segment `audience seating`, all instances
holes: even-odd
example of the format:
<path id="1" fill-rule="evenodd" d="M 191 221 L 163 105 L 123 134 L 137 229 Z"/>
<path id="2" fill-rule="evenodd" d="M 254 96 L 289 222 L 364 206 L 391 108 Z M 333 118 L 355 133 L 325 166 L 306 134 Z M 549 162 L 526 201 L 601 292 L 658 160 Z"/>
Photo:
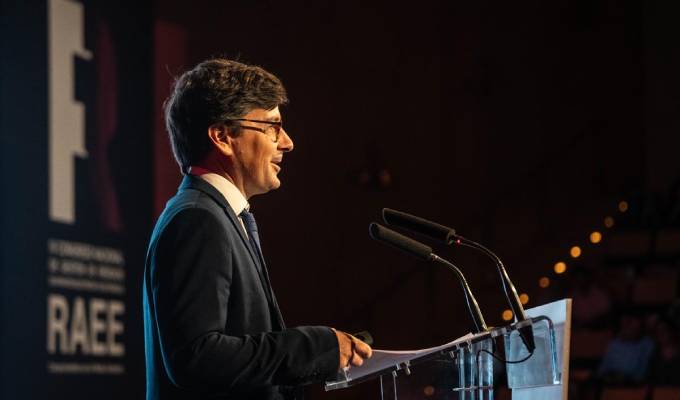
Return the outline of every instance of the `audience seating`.
<path id="1" fill-rule="evenodd" d="M 572 360 L 594 359 L 597 360 L 601 359 L 606 351 L 608 343 L 609 343 L 613 336 L 613 331 L 610 329 L 596 331 L 590 330 L 573 330 L 571 336 L 571 345 L 570 356 Z"/>
<path id="2" fill-rule="evenodd" d="M 607 254 L 617 258 L 641 257 L 647 255 L 651 251 L 652 237 L 650 231 L 624 231 L 614 233 L 604 241 Z"/>
<path id="3" fill-rule="evenodd" d="M 676 255 L 680 254 L 680 229 L 667 229 L 661 230 L 657 233 L 655 247 L 655 253 L 660 256 L 669 255 Z"/>
<path id="4" fill-rule="evenodd" d="M 680 386 L 676 387 L 657 387 L 653 388 L 652 396 L 652 400 L 680 400 Z"/>
<path id="5" fill-rule="evenodd" d="M 648 389 L 647 387 L 604 387 L 600 399 L 603 400 L 646 400 Z"/>
<path id="6" fill-rule="evenodd" d="M 676 298 L 677 288 L 677 276 L 672 278 L 661 276 L 649 276 L 636 279 L 632 288 L 632 303 L 635 305 L 655 305 L 670 304 Z"/>

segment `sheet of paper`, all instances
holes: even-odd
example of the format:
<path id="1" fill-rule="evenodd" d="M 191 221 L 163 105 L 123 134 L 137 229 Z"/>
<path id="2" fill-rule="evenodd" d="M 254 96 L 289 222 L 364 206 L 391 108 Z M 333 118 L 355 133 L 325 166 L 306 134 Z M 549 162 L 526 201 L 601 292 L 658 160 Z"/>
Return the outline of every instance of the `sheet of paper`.
<path id="1" fill-rule="evenodd" d="M 386 350 L 373 350 L 373 354 L 371 358 L 364 361 L 364 365 L 357 367 L 352 367 L 347 370 L 347 374 L 348 380 L 354 380 L 362 377 L 405 362 L 419 357 L 434 353 L 452 346 L 470 340 L 476 336 L 469 332 L 468 334 L 443 345 L 425 349 L 400 351 Z M 344 376 L 343 378 L 338 380 L 344 380 Z"/>

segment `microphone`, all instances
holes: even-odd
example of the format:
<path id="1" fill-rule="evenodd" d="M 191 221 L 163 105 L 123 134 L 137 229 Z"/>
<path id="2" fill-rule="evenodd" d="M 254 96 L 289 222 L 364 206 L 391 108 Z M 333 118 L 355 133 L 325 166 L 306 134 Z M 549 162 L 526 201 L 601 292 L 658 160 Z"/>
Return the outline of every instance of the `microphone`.
<path id="1" fill-rule="evenodd" d="M 384 221 L 389 225 L 396 226 L 434 239 L 443 242 L 448 245 L 455 244 L 473 248 L 483 253 L 493 260 L 497 267 L 501 280 L 505 296 L 512 310 L 516 320 L 519 323 L 527 320 L 526 314 L 517 294 L 517 292 L 500 258 L 490 250 L 484 246 L 471 240 L 465 238 L 456 234 L 455 230 L 431 221 L 399 211 L 387 208 L 384 208 L 382 212 Z M 531 323 L 518 328 L 521 337 L 528 351 L 531 352 L 535 349 L 535 344 Z"/>
<path id="2" fill-rule="evenodd" d="M 422 260 L 429 262 L 436 262 L 444 265 L 453 271 L 457 276 L 462 286 L 467 306 L 476 329 L 476 333 L 486 332 L 488 329 L 482 314 L 477 302 L 462 272 L 453 264 L 441 258 L 432 252 L 432 248 L 376 223 L 369 224 L 369 235 L 373 239 L 410 254 Z"/>
<path id="3" fill-rule="evenodd" d="M 432 248 L 385 227 L 376 223 L 371 223 L 369 226 L 369 234 L 372 239 L 382 242 L 412 255 L 424 261 L 434 261 Z"/>
<path id="4" fill-rule="evenodd" d="M 415 233 L 430 237 L 448 244 L 457 237 L 454 229 L 450 228 L 428 220 L 399 211 L 387 208 L 384 208 L 382 212 L 383 218 L 386 224 L 395 226 L 406 229 Z"/>

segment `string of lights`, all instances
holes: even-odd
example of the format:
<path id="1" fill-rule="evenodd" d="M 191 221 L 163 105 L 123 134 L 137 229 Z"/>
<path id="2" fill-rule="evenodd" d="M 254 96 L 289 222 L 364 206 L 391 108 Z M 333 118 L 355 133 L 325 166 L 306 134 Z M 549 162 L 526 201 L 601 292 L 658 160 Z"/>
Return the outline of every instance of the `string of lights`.
<path id="1" fill-rule="evenodd" d="M 562 276 L 566 273 L 569 267 L 567 261 L 559 259 L 553 265 L 553 271 L 556 276 Z M 603 232 L 599 230 L 594 230 L 589 234 L 588 239 L 591 245 L 597 245 L 601 243 L 603 239 Z M 577 244 L 570 247 L 569 252 L 569 257 L 573 260 L 580 258 L 583 254 L 583 247 Z M 551 277 L 544 275 L 538 278 L 538 287 L 541 289 L 546 289 L 550 287 L 551 283 Z M 613 228 L 615 221 L 614 217 L 608 215 L 603 218 L 603 224 L 604 228 L 609 229 Z M 618 202 L 617 208 L 620 213 L 627 213 L 629 205 L 625 199 Z M 514 316 L 513 312 L 509 309 L 505 309 L 501 316 L 504 321 L 511 321 Z M 519 296 L 522 305 L 526 305 L 529 301 L 530 297 L 527 293 L 521 293 Z"/>

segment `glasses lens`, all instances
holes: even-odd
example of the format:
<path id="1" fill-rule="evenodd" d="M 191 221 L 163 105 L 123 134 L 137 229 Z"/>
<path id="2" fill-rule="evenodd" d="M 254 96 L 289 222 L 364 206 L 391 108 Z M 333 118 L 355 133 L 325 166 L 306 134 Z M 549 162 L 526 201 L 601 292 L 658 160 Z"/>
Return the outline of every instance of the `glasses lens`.
<path id="1" fill-rule="evenodd" d="M 278 141 L 281 129 L 281 126 L 277 124 L 278 125 L 270 125 L 269 129 L 267 129 L 267 134 L 270 138 L 272 141 L 276 142 Z"/>

